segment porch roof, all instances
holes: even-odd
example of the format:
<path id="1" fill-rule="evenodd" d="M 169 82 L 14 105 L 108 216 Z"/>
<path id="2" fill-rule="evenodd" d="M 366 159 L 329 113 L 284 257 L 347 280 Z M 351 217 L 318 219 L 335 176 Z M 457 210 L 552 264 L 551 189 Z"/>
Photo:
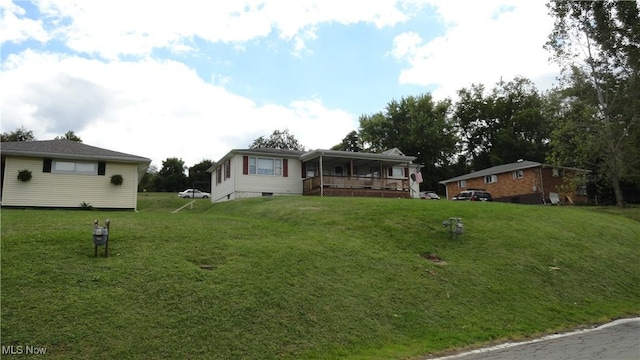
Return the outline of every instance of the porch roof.
<path id="1" fill-rule="evenodd" d="M 355 152 L 332 150 L 316 149 L 302 154 L 299 158 L 303 163 L 322 158 L 325 161 L 329 162 L 352 161 L 355 165 L 362 166 L 379 166 L 390 167 L 396 165 L 402 165 L 410 163 L 414 161 L 417 157 L 404 155 L 388 154 L 382 154 L 359 152 Z"/>

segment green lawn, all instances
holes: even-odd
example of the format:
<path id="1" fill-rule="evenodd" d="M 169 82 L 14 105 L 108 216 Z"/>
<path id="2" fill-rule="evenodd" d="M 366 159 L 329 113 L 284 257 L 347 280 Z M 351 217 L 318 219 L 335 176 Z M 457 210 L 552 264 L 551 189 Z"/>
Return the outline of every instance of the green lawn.
<path id="1" fill-rule="evenodd" d="M 203 199 L 177 213 L 170 212 L 189 202 L 172 194 L 140 194 L 139 212 L 123 212 L 2 209 L 1 278 L 1 343 L 4 349 L 29 346 L 46 347 L 48 358 L 100 359 L 182 358 L 199 359 L 405 359 L 498 341 L 522 339 L 640 314 L 640 207 L 622 211 L 605 208 L 512 205 L 496 203 L 364 198 L 280 197 L 248 199 L 213 205 Z M 91 238 L 92 221 L 111 219 L 110 257 L 95 257 Z M 451 217 L 463 217 L 466 232 L 458 238 L 451 237 L 441 222 Z M 444 263 L 429 261 L 426 254 L 436 254 Z"/>

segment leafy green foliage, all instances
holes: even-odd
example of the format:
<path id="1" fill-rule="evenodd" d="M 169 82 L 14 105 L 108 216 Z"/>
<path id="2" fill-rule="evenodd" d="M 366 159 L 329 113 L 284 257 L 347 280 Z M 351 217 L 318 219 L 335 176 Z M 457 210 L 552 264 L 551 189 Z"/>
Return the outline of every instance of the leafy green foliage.
<path id="1" fill-rule="evenodd" d="M 89 203 L 83 201 L 83 202 L 80 203 L 80 209 L 85 210 L 94 210 L 94 207 Z"/>
<path id="2" fill-rule="evenodd" d="M 550 122 L 544 115 L 544 98 L 538 91 L 530 80 L 519 77 L 509 82 L 501 81 L 486 95 L 484 85 L 473 85 L 468 89 L 459 90 L 459 100 L 455 105 L 454 118 L 461 131 L 463 155 L 470 160 L 472 169 L 479 170 L 498 165 L 515 162 L 519 159 L 543 162 L 548 150 L 548 141 L 550 134 Z"/>
<path id="3" fill-rule="evenodd" d="M 209 192 L 211 191 L 211 173 L 207 172 L 208 169 L 216 163 L 210 160 L 204 159 L 200 163 L 196 164 L 188 169 L 189 174 L 188 177 L 188 181 L 189 185 L 202 191 Z"/>
<path id="4" fill-rule="evenodd" d="M 17 177 L 19 181 L 26 182 L 30 181 L 32 178 L 32 173 L 30 170 L 26 169 L 21 169 L 23 170 L 19 170 Z"/>
<path id="5" fill-rule="evenodd" d="M 398 148 L 405 154 L 417 157 L 416 163 L 424 165 L 424 173 L 429 175 L 422 186 L 432 190 L 438 187 L 437 181 L 446 178 L 443 171 L 455 154 L 456 149 L 457 137 L 454 124 L 448 116 L 451 106 L 450 100 L 446 100 L 435 102 L 430 94 L 406 97 L 398 101 L 393 100 L 387 106 L 384 112 L 361 116 L 359 134 L 364 150 L 372 152 L 380 152 L 393 148 Z"/>
<path id="6" fill-rule="evenodd" d="M 173 215 L 171 211 L 188 202 L 172 194 L 140 193 L 138 213 L 94 211 L 89 218 L 85 212 L 75 211 L 3 209 L 1 253 L 2 276 L 1 339 L 3 345 L 37 344 L 47 348 L 49 358 L 67 358 L 316 359 L 355 358 L 380 359 L 409 358 L 498 341 L 517 340 L 639 314 L 640 280 L 640 222 L 586 207 L 519 206 L 510 204 L 363 198 L 275 197 L 271 199 L 255 198 L 216 204 L 201 200 Z M 94 257 L 91 233 L 93 219 L 111 219 L 109 258 Z M 463 217 L 466 232 L 457 239 L 451 238 L 440 222 L 452 216 Z M 437 254 L 447 265 L 426 260 L 424 254 Z M 624 209 L 636 219 L 640 208 Z"/>
<path id="7" fill-rule="evenodd" d="M 187 177 L 184 173 L 186 167 L 183 159 L 175 158 L 168 158 L 163 161 L 162 167 L 154 179 L 154 184 L 157 191 L 172 192 L 176 192 L 184 190 L 188 185 Z"/>
<path id="8" fill-rule="evenodd" d="M 361 145 L 361 141 L 358 133 L 354 130 L 347 134 L 340 144 L 338 144 L 332 147 L 331 150 L 346 151 L 355 152 L 359 152 L 364 150 Z"/>
<path id="9" fill-rule="evenodd" d="M 116 175 L 112 175 L 110 179 L 111 184 L 118 186 L 122 185 L 124 180 L 122 175 L 118 174 L 114 174 Z"/>
<path id="10" fill-rule="evenodd" d="M 3 132 L 0 136 L 0 142 L 26 141 L 34 141 L 37 139 L 34 135 L 32 130 L 28 130 L 24 127 L 21 127 L 12 132 Z"/>
<path id="11" fill-rule="evenodd" d="M 60 139 L 64 139 L 73 141 L 77 142 L 82 143 L 82 142 L 81 138 L 74 133 L 74 131 L 70 130 L 66 132 L 64 136 L 59 136 L 55 137 L 56 140 Z"/>
<path id="12" fill-rule="evenodd" d="M 573 161 L 582 167 L 592 169 L 597 178 L 606 180 L 613 188 L 618 206 L 625 205 L 620 183 L 624 181 L 640 181 L 640 85 L 640 19 L 638 5 L 635 1 L 557 1 L 548 3 L 551 15 L 555 17 L 555 25 L 546 47 L 564 68 L 564 87 L 556 94 L 560 98 L 555 102 L 553 141 L 554 150 L 550 157 L 555 163 L 563 165 Z M 569 146 L 564 142 L 575 133 L 577 138 L 570 140 L 573 146 Z"/>
<path id="13" fill-rule="evenodd" d="M 252 144 L 250 145 L 250 149 L 265 148 L 281 149 L 296 150 L 304 151 L 305 147 L 291 134 L 290 134 L 288 128 L 282 131 L 278 130 L 274 130 L 274 131 L 268 139 L 262 136 L 254 140 Z"/>

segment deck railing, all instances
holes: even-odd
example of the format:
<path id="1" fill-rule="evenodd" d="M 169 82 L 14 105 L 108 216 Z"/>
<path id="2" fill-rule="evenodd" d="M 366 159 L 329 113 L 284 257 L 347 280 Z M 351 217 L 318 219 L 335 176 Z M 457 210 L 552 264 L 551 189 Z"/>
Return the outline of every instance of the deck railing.
<path id="1" fill-rule="evenodd" d="M 378 178 L 351 176 L 330 176 L 324 175 L 321 180 L 320 176 L 308 178 L 303 180 L 303 191 L 310 191 L 321 187 L 330 188 L 359 189 L 409 191 L 410 187 L 409 179 L 382 178 Z"/>

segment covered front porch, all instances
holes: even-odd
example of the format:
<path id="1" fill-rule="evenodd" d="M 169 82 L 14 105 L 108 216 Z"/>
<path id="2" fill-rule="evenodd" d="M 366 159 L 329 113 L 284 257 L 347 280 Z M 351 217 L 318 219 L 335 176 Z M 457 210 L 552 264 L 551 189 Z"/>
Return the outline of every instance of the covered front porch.
<path id="1" fill-rule="evenodd" d="M 332 196 L 380 197 L 389 198 L 405 198 L 418 197 L 419 193 L 418 183 L 410 177 L 416 170 L 416 166 L 412 162 L 416 157 L 404 156 L 397 148 L 381 154 L 323 150 L 313 151 L 303 155 L 301 159 L 303 163 L 303 195 Z"/>
<path id="2" fill-rule="evenodd" d="M 409 180 L 381 178 L 383 179 L 375 179 L 363 177 L 335 176 L 316 176 L 303 180 L 303 195 L 338 196 L 377 197 L 382 197 L 386 198 L 391 197 L 397 198 L 398 197 L 408 198 L 412 197 L 409 184 Z"/>

